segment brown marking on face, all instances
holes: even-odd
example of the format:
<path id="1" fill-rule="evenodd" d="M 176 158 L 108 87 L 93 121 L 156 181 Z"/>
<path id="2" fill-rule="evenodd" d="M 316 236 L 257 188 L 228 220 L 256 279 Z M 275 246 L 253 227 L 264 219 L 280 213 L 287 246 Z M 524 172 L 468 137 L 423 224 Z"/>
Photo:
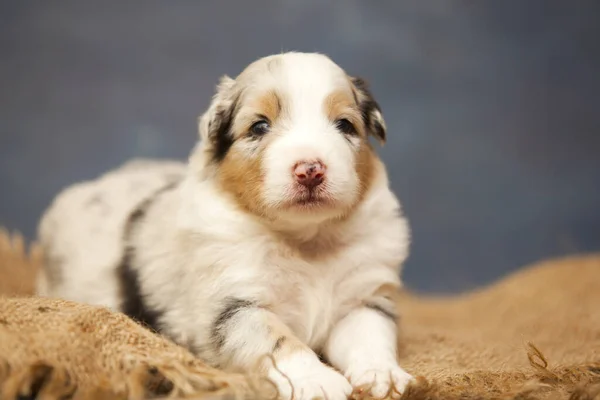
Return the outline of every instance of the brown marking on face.
<path id="1" fill-rule="evenodd" d="M 248 139 L 250 129 L 253 123 L 257 122 L 257 118 L 267 118 L 272 127 L 280 117 L 281 118 L 283 110 L 282 103 L 282 97 L 274 90 L 269 90 L 259 95 L 247 98 L 232 125 L 233 135 L 239 142 L 238 146 L 234 143 L 227 155 L 221 163 L 217 174 L 222 188 L 227 192 L 231 194 L 243 210 L 264 217 L 268 217 L 267 210 L 262 197 L 262 191 L 264 187 L 264 175 L 262 169 L 262 160 L 264 151 L 273 139 L 272 135 L 268 133 L 255 143 L 256 147 L 252 150 L 248 147 L 244 148 L 248 143 L 242 142 Z"/>
<path id="2" fill-rule="evenodd" d="M 231 194 L 243 210 L 259 215 L 265 215 L 265 208 L 261 193 L 264 185 L 264 177 L 261 166 L 262 162 L 262 150 L 259 149 L 257 154 L 248 154 L 242 149 L 237 148 L 234 146 L 230 151 L 222 162 L 217 175 L 221 187 L 227 192 Z"/>
<path id="3" fill-rule="evenodd" d="M 243 210 L 263 218 L 270 218 L 270 209 L 264 202 L 262 194 L 264 189 L 263 156 L 265 150 L 276 136 L 269 133 L 259 139 L 252 139 L 249 130 L 258 118 L 267 118 L 275 132 L 279 121 L 285 118 L 285 98 L 273 88 L 256 94 L 246 91 L 241 97 L 238 112 L 231 126 L 232 135 L 236 140 L 217 169 L 217 177 L 222 189 L 231 195 Z M 331 222 L 338 223 L 348 218 L 363 199 L 370 188 L 375 174 L 377 158 L 367 139 L 367 130 L 358 104 L 354 94 L 354 89 L 350 87 L 336 90 L 329 94 L 323 102 L 323 110 L 332 123 L 341 118 L 348 119 L 356 129 L 360 143 L 356 148 L 354 168 L 358 178 L 358 195 L 356 201 L 344 210 Z M 301 253 L 314 254 L 321 258 L 323 252 L 322 245 L 317 249 L 311 248 Z M 247 140 L 256 140 L 253 145 Z"/>
<path id="4" fill-rule="evenodd" d="M 237 119 L 233 125 L 234 135 L 237 138 L 245 136 L 249 131 L 252 125 L 265 117 L 272 126 L 281 118 L 283 113 L 282 98 L 275 90 L 269 90 L 258 95 L 254 95 L 250 94 L 244 105 L 240 107 L 240 111 L 238 114 Z"/>
<path id="5" fill-rule="evenodd" d="M 351 92 L 350 93 L 346 90 L 336 90 L 329 94 L 324 101 L 324 111 L 329 120 L 333 122 L 341 118 L 344 118 L 351 122 L 360 134 L 364 133 L 363 124 L 358 106 Z"/>
<path id="6" fill-rule="evenodd" d="M 358 202 L 362 201 L 370 188 L 375 175 L 375 166 L 377 157 L 374 152 L 374 151 L 366 138 L 362 138 L 360 146 L 355 161 L 355 170 L 359 179 L 359 191 Z"/>
<path id="7" fill-rule="evenodd" d="M 281 102 L 280 97 L 274 90 L 269 90 L 264 94 L 257 99 L 255 107 L 262 112 L 260 113 L 268 118 L 271 123 L 275 122 L 278 118 L 282 110 L 282 106 Z"/>

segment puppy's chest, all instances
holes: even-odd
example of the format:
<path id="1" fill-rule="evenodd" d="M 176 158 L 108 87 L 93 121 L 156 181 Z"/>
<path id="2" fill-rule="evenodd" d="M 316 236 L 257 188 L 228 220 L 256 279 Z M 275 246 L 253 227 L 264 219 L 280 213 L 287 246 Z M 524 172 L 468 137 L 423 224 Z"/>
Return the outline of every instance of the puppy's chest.
<path id="1" fill-rule="evenodd" d="M 308 261 L 301 259 L 290 258 L 275 260 L 271 267 L 273 272 L 271 280 L 268 285 L 271 296 L 270 303 L 274 312 L 285 322 L 300 339 L 314 348 L 322 346 L 334 324 L 360 301 L 358 290 L 338 290 L 352 273 L 352 264 L 345 263 L 344 257 L 326 261 Z"/>

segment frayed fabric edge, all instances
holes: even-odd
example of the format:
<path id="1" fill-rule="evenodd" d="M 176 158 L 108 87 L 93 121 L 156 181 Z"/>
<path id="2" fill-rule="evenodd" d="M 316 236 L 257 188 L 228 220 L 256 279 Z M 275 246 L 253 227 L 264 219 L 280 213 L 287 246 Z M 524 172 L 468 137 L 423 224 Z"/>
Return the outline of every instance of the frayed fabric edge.
<path id="1" fill-rule="evenodd" d="M 170 399 L 216 399 L 239 400 L 276 398 L 276 393 L 272 394 L 272 385 L 259 377 L 247 376 L 240 374 L 231 374 L 196 365 L 185 365 L 179 362 L 163 363 L 151 363 L 141 362 L 117 382 L 99 377 L 96 383 L 81 385 L 66 368 L 52 365 L 41 360 L 22 367 L 14 367 L 5 360 L 0 359 L 0 398 L 4 400 L 23 399 L 79 399 L 86 400 L 127 399 L 136 400 L 169 398 Z"/>

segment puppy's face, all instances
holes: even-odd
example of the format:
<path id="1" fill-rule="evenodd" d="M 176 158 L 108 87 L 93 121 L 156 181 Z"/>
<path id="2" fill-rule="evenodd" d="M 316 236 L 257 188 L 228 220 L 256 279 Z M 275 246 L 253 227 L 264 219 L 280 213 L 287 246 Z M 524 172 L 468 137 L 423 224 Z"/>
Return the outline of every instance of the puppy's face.
<path id="1" fill-rule="evenodd" d="M 372 135 L 385 142 L 385 124 L 377 104 L 362 81 L 349 76 L 328 58 L 320 54 L 286 53 L 260 59 L 249 66 L 234 80 L 224 76 L 209 109 L 201 118 L 200 127 L 204 153 L 208 158 L 207 167 L 212 169 L 221 188 L 231 194 L 244 209 L 262 217 L 291 221 L 320 221 L 347 215 L 361 200 L 373 179 L 376 157 L 368 142 L 368 136 Z"/>

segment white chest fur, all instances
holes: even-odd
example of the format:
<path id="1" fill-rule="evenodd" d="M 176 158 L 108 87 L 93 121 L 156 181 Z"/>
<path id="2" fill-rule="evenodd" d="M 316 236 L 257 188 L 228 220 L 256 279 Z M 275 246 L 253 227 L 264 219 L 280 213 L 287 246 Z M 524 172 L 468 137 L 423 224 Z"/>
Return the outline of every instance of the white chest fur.
<path id="1" fill-rule="evenodd" d="M 399 285 L 398 266 L 389 265 L 376 254 L 382 250 L 374 247 L 363 251 L 354 251 L 344 248 L 332 255 L 321 260 L 307 260 L 295 257 L 274 259 L 269 269 L 273 271 L 264 282 L 274 311 L 294 332 L 302 340 L 313 348 L 320 348 L 334 325 L 340 318 L 369 296 L 380 286 L 386 284 Z"/>

